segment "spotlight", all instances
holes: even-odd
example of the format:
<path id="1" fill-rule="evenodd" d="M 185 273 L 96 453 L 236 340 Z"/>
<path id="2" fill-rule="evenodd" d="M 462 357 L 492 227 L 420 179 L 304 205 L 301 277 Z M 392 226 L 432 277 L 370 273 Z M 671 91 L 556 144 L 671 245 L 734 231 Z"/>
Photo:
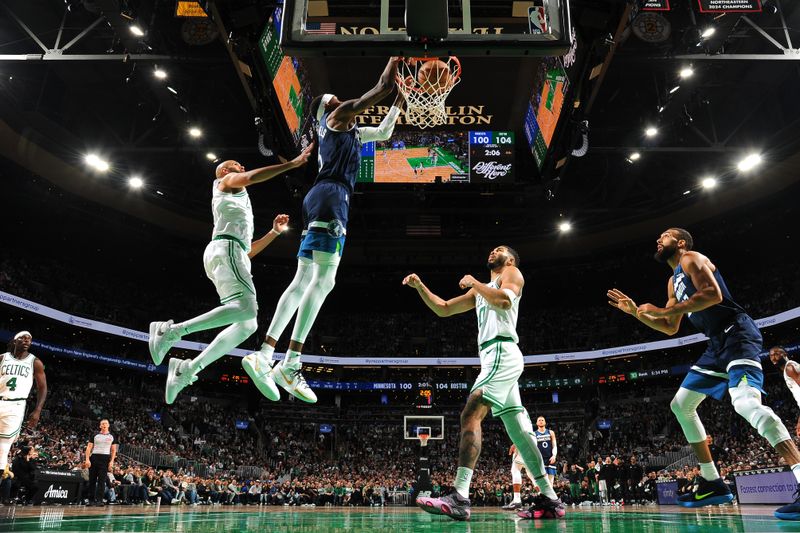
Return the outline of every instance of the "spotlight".
<path id="1" fill-rule="evenodd" d="M 138 189 L 140 188 L 144 185 L 144 181 L 139 177 L 131 177 L 128 182 L 130 187 L 134 189 Z"/>
<path id="2" fill-rule="evenodd" d="M 669 94 L 673 94 L 680 89 L 680 86 L 674 86 L 669 92 Z"/>
<path id="3" fill-rule="evenodd" d="M 561 222 L 558 227 L 561 232 L 564 233 L 571 231 L 572 227 L 570 223 L 565 221 L 566 222 Z"/>
<path id="4" fill-rule="evenodd" d="M 662 113 L 664 111 L 665 107 L 666 106 L 658 106 L 657 109 L 658 113 Z"/>
<path id="5" fill-rule="evenodd" d="M 639 152 L 633 152 L 625 159 L 630 163 L 632 163 L 640 159 L 641 156 Z"/>
<path id="6" fill-rule="evenodd" d="M 197 138 L 201 137 L 203 133 L 202 130 L 196 127 L 191 127 L 188 131 L 189 135 L 192 137 Z"/>
<path id="7" fill-rule="evenodd" d="M 658 129 L 652 126 L 648 126 L 645 131 L 645 135 L 648 137 L 653 137 L 658 134 Z"/>
<path id="8" fill-rule="evenodd" d="M 701 36 L 703 39 L 707 39 L 714 35 L 716 31 L 714 27 L 713 26 L 709 26 L 702 31 Z"/>
<path id="9" fill-rule="evenodd" d="M 206 158 L 211 161 L 213 161 L 217 159 L 217 155 L 211 152 L 207 152 L 209 153 L 206 153 Z"/>
<path id="10" fill-rule="evenodd" d="M 135 36 L 140 37 L 144 36 L 144 32 L 138 25 L 134 24 L 129 27 L 131 33 Z"/>
<path id="11" fill-rule="evenodd" d="M 711 177 L 705 177 L 701 182 L 702 187 L 705 189 L 712 189 L 717 186 L 717 181 L 715 178 Z"/>
<path id="12" fill-rule="evenodd" d="M 683 194 L 684 196 L 690 194 L 691 192 L 691 190 L 687 190 L 683 192 Z"/>
<path id="13" fill-rule="evenodd" d="M 154 70 L 154 76 L 158 79 L 164 79 L 167 77 L 167 73 L 163 70 L 159 68 L 158 68 Z"/>
<path id="14" fill-rule="evenodd" d="M 737 164 L 737 168 L 741 171 L 748 171 L 760 164 L 762 160 L 760 154 L 749 154 Z"/>
<path id="15" fill-rule="evenodd" d="M 680 70 L 679 74 L 682 79 L 686 79 L 691 77 L 694 73 L 693 69 L 690 67 L 684 67 L 684 68 Z"/>
<path id="16" fill-rule="evenodd" d="M 178 92 L 173 88 L 169 86 L 167 86 L 167 90 L 168 90 L 172 93 L 177 96 Z"/>
<path id="17" fill-rule="evenodd" d="M 97 170 L 103 172 L 110 170 L 110 165 L 108 162 L 101 159 L 95 154 L 88 154 L 85 158 L 86 163 Z"/>

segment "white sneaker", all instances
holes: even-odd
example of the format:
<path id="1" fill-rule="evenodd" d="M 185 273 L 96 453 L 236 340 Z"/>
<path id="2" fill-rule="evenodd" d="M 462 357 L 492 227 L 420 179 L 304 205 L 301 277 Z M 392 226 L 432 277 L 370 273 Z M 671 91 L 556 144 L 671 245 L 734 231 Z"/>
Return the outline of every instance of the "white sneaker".
<path id="1" fill-rule="evenodd" d="M 183 362 L 189 360 L 184 360 L 177 358 L 172 358 L 169 362 L 167 379 L 165 393 L 165 402 L 172 405 L 180 391 L 198 380 L 197 376 L 192 375 L 187 372 L 180 372 L 180 367 Z"/>
<path id="2" fill-rule="evenodd" d="M 244 357 L 242 361 L 242 366 L 246 372 L 251 378 L 258 389 L 265 397 L 272 401 L 277 401 L 281 398 L 279 390 L 271 376 L 272 368 L 272 361 L 265 355 L 262 352 L 258 351 Z"/>
<path id="3" fill-rule="evenodd" d="M 283 360 L 274 366 L 271 373 L 272 379 L 279 385 L 292 395 L 301 400 L 308 403 L 317 403 L 317 396 L 308 385 L 301 372 L 302 365 L 298 365 L 297 368 L 286 367 Z"/>
<path id="4" fill-rule="evenodd" d="M 172 330 L 173 320 L 169 320 L 165 322 L 154 321 L 150 323 L 149 330 L 149 350 L 153 360 L 156 365 L 160 365 L 163 361 L 164 357 L 171 347 L 181 339 L 180 334 L 176 331 Z"/>

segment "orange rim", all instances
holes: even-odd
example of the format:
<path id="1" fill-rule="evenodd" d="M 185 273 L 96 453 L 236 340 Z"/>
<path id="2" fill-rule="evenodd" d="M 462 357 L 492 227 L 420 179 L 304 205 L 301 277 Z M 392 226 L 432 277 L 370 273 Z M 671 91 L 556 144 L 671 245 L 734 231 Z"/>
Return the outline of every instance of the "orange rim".
<path id="1" fill-rule="evenodd" d="M 449 56 L 448 61 L 452 60 L 456 67 L 455 72 L 451 72 L 451 76 L 448 90 L 452 89 L 456 82 L 460 77 L 462 72 L 460 61 L 456 56 Z M 441 60 L 439 57 L 409 57 L 408 59 L 427 62 Z M 405 78 L 398 73 L 396 76 L 396 82 L 402 86 L 405 82 Z M 417 86 L 408 87 L 409 90 L 417 92 L 421 92 L 423 90 Z"/>

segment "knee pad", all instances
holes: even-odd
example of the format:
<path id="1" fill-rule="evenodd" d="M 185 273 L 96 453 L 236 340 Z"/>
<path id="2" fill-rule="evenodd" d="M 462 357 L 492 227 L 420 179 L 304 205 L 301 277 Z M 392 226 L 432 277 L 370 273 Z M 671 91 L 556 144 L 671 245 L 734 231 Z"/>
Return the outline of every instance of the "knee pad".
<path id="1" fill-rule="evenodd" d="M 761 404 L 761 394 L 759 390 L 749 385 L 742 383 L 738 386 L 729 390 L 733 406 L 736 412 L 748 421 L 753 428 L 757 430 L 760 435 L 768 440 L 773 447 L 779 443 L 791 439 L 786 427 L 774 412 L 768 407 Z"/>
<path id="2" fill-rule="evenodd" d="M 696 410 L 700 403 L 704 400 L 706 396 L 700 393 L 686 389 L 681 386 L 669 405 L 683 431 L 688 443 L 696 443 L 705 441 L 706 437 L 706 433 L 702 424 L 699 419 Z"/>

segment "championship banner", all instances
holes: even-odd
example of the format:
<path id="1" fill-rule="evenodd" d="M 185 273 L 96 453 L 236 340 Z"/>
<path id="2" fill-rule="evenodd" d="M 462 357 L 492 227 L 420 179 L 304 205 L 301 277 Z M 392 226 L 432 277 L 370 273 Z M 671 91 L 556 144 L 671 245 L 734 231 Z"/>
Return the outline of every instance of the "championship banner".
<path id="1" fill-rule="evenodd" d="M 700 13 L 723 13 L 762 12 L 761 0 L 698 0 Z"/>
<path id="2" fill-rule="evenodd" d="M 679 338 L 593 350 L 524 356 L 524 364 L 591 360 L 622 355 L 669 349 L 708 341 L 707 337 L 700 333 Z M 345 357 L 332 356 L 302 355 L 301 362 L 318 364 L 360 366 L 476 366 L 480 364 L 479 357 L 395 357 L 373 356 Z M 0 302 L 42 316 L 83 328 L 147 342 L 149 333 L 76 316 L 5 292 L 0 290 Z M 783 323 L 800 317 L 800 306 L 774 315 L 755 320 L 757 327 L 764 328 Z M 175 346 L 194 351 L 202 351 L 207 344 L 180 340 Z M 243 349 L 234 349 L 227 354 L 242 357 L 251 352 Z M 785 347 L 790 354 L 798 349 L 797 345 Z M 285 355 L 281 353 L 274 353 L 274 359 L 281 360 Z"/>

